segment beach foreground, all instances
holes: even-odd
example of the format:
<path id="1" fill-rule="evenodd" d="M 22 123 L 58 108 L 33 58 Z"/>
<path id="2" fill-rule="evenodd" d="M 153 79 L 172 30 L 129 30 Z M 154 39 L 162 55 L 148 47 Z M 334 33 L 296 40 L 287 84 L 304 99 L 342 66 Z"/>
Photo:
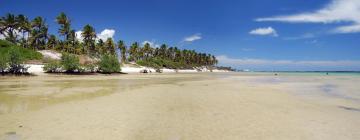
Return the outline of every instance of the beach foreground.
<path id="1" fill-rule="evenodd" d="M 239 139 L 268 140 L 360 140 L 360 87 L 356 85 L 360 80 L 360 76 L 340 75 L 336 76 L 316 75 L 281 75 L 275 76 L 270 73 L 202 73 L 192 74 L 121 75 L 109 76 L 100 75 L 86 76 L 70 76 L 48 75 L 29 77 L 0 77 L 0 139 L 53 140 L 79 140 L 83 139 L 92 140 L 104 139 L 109 140 L 190 140 L 235 140 Z"/>

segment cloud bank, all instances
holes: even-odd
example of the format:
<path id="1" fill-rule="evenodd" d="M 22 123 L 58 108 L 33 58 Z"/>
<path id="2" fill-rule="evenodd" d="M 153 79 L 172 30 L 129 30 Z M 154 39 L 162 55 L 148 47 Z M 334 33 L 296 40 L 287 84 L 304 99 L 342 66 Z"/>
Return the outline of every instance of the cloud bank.
<path id="1" fill-rule="evenodd" d="M 115 30 L 113 29 L 105 29 L 99 34 L 97 34 L 97 39 L 102 39 L 104 41 L 108 39 L 106 38 L 113 38 L 115 34 Z"/>
<path id="2" fill-rule="evenodd" d="M 349 25 L 340 26 L 335 28 L 330 32 L 337 33 L 356 33 L 360 32 L 360 0 L 333 0 L 328 4 L 323 7 L 323 8 L 316 10 L 312 12 L 306 12 L 297 14 L 289 15 L 275 16 L 273 17 L 259 18 L 255 20 L 259 22 L 270 21 L 274 21 L 294 23 L 322 23 L 326 24 L 335 23 L 348 23 Z"/>
<path id="3" fill-rule="evenodd" d="M 108 37 L 109 38 L 114 38 L 115 32 L 115 30 L 113 29 L 104 29 L 103 31 L 95 35 L 97 36 L 96 40 L 103 39 L 101 40 L 106 41 Z M 75 33 L 77 41 L 78 39 L 81 43 L 83 41 L 82 32 L 80 29 L 79 31 L 76 31 Z"/>
<path id="4" fill-rule="evenodd" d="M 202 39 L 202 38 L 201 34 L 197 33 L 199 34 L 195 34 L 184 38 L 183 41 L 184 42 L 194 42 L 194 41 Z"/>
<path id="5" fill-rule="evenodd" d="M 216 57 L 221 65 L 231 66 L 242 69 L 268 70 L 360 70 L 360 61 L 348 60 L 333 60 L 335 61 L 329 60 L 320 60 L 322 61 L 314 60 L 299 61 L 289 60 L 279 60 L 259 59 L 245 58 L 241 59 L 231 58 L 225 55 L 221 55 Z"/>
<path id="6" fill-rule="evenodd" d="M 275 29 L 271 27 L 266 27 L 268 28 L 258 28 L 253 30 L 249 32 L 249 34 L 254 35 L 258 35 L 265 36 L 269 35 L 272 36 L 277 37 L 278 35 Z"/>
<path id="7" fill-rule="evenodd" d="M 160 46 L 160 44 L 158 44 L 154 41 L 150 41 L 146 40 L 142 42 L 142 45 L 146 45 L 144 44 L 149 43 L 151 47 L 155 48 L 159 48 Z"/>

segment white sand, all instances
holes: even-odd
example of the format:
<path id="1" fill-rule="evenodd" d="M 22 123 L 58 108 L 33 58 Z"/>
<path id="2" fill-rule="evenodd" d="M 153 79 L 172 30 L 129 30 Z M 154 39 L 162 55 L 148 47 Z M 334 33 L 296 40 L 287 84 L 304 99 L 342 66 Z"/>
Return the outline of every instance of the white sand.
<path id="1" fill-rule="evenodd" d="M 41 50 L 37 51 L 40 52 L 42 54 L 44 58 L 48 58 L 58 60 L 62 59 L 61 58 L 61 53 L 55 52 L 57 51 L 47 50 Z"/>
<path id="2" fill-rule="evenodd" d="M 140 71 L 144 70 L 148 70 L 146 71 L 154 73 L 157 71 L 155 69 L 147 67 L 138 67 L 125 66 L 121 67 L 121 72 L 128 73 L 140 73 Z M 29 67 L 28 72 L 36 74 L 40 74 L 44 73 L 43 68 L 44 65 L 28 64 L 25 65 L 28 67 Z M 193 73 L 198 71 L 194 69 L 187 69 L 177 70 L 177 71 L 174 69 L 167 69 L 165 68 L 161 70 L 165 73 L 173 73 L 177 72 L 182 73 Z M 229 71 L 222 70 L 218 70 L 216 69 L 212 71 L 215 72 L 227 72 Z M 211 71 L 206 69 L 206 68 L 201 71 L 202 72 L 209 72 Z"/>
<path id="3" fill-rule="evenodd" d="M 147 75 L 97 76 L 40 76 L 28 78 L 5 79 L 1 82 L 2 98 L 6 104 L 20 110 L 32 105 L 41 106 L 34 110 L 27 110 L 4 114 L 0 114 L 0 139 L 15 137 L 26 140 L 47 140 L 51 139 L 60 140 L 97 140 L 101 139 L 108 140 L 240 140 L 354 140 L 360 140 L 360 112 L 355 109 L 360 107 L 358 102 L 346 99 L 322 97 L 307 99 L 301 96 L 292 94 L 288 89 L 293 87 L 288 84 L 299 85 L 298 77 L 267 76 L 228 74 L 226 79 L 220 73 L 208 73 L 206 74 L 179 74 Z M 359 87 L 353 82 L 359 83 L 360 78 L 348 77 L 303 77 L 300 81 L 306 83 L 310 81 L 325 84 L 329 82 L 340 87 L 343 81 L 347 81 L 345 89 L 354 88 L 354 91 L 359 91 Z M 104 87 L 112 89 L 104 92 L 102 96 L 88 98 L 84 95 L 94 94 L 101 91 L 86 90 L 78 96 L 73 96 L 77 91 L 86 87 Z M 22 98 L 12 98 L 8 93 L 16 90 L 20 93 L 31 89 L 35 94 L 31 96 L 18 96 Z M 61 95 L 63 91 L 67 96 L 37 96 L 44 92 L 55 95 Z M 53 86 L 60 88 L 59 92 L 51 92 Z M 321 90 L 311 94 L 323 94 Z M 278 82 L 282 80 L 290 80 L 290 82 Z M 38 104 L 41 100 L 45 104 Z M 299 88 L 294 90 L 307 90 Z M 25 98 L 30 100 L 21 101 Z M 131 79 L 141 79 L 136 81 Z"/>

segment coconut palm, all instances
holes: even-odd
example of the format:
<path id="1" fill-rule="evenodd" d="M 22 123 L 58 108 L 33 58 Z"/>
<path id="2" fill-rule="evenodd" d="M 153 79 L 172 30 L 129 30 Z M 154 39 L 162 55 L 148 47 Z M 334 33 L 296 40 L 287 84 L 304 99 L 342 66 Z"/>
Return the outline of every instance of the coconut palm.
<path id="1" fill-rule="evenodd" d="M 30 46 L 34 49 L 41 49 L 45 46 L 48 35 L 48 28 L 46 24 L 45 25 L 45 20 L 41 17 L 35 17 L 31 23 L 32 29 L 30 35 L 30 40 L 29 38 Z"/>
<path id="2" fill-rule="evenodd" d="M 21 14 L 16 17 L 16 21 L 18 22 L 18 29 L 22 34 L 21 43 L 20 41 L 21 45 L 21 46 L 26 47 L 27 47 L 27 41 L 29 34 L 31 30 L 31 24 L 26 16 L 25 16 Z"/>
<path id="3" fill-rule="evenodd" d="M 107 51 L 107 53 L 112 54 L 110 55 L 115 55 L 115 46 L 114 42 L 112 38 L 107 38 L 106 42 L 105 43 Z"/>
<path id="4" fill-rule="evenodd" d="M 138 56 L 138 52 L 139 44 L 136 42 L 134 43 L 130 46 L 129 52 L 130 58 L 129 57 L 130 61 L 137 61 Z"/>
<path id="5" fill-rule="evenodd" d="M 18 26 L 19 26 L 17 21 L 15 15 L 8 13 L 5 17 L 1 17 L 0 24 L 0 33 L 4 35 L 6 39 L 7 40 L 13 43 L 16 43 L 17 36 L 16 31 L 18 30 Z"/>
<path id="6" fill-rule="evenodd" d="M 124 63 L 126 62 L 126 47 L 124 41 L 120 40 L 119 42 L 118 40 L 118 48 L 120 49 L 121 57 L 121 62 Z"/>
<path id="7" fill-rule="evenodd" d="M 60 29 L 58 30 L 59 34 L 65 37 L 64 41 L 65 40 L 66 42 L 69 38 L 69 34 L 71 30 L 70 27 L 71 22 L 69 18 L 67 17 L 65 13 L 61 12 L 56 18 L 56 21 L 59 25 L 60 23 Z"/>
<path id="8" fill-rule="evenodd" d="M 90 54 L 94 54 L 95 52 L 95 42 L 96 36 L 95 29 L 91 26 L 88 24 L 86 25 L 85 25 L 81 34 L 83 38 L 83 41 L 85 46 L 83 48 L 83 53 L 87 52 L 86 51 L 86 49 L 89 49 Z"/>
<path id="9" fill-rule="evenodd" d="M 50 36 L 47 43 L 47 49 L 54 49 L 57 43 L 57 40 L 55 35 L 50 35 Z"/>

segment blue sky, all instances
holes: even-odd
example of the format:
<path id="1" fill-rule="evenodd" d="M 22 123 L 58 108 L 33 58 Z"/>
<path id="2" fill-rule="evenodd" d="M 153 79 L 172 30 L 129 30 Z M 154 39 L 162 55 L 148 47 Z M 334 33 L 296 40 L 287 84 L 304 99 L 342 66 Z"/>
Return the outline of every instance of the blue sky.
<path id="1" fill-rule="evenodd" d="M 120 0 L 82 1 L 64 0 L 60 1 L 48 0 L 0 0 L 0 14 L 4 15 L 7 13 L 24 14 L 31 18 L 38 16 L 45 17 L 50 28 L 50 33 L 57 34 L 58 26 L 55 22 L 55 17 L 61 12 L 65 12 L 72 21 L 72 28 L 79 32 L 85 24 L 90 24 L 95 27 L 96 31 L 100 37 L 113 37 L 116 41 L 120 39 L 125 41 L 129 45 L 135 41 L 141 42 L 148 41 L 155 45 L 164 43 L 186 49 L 192 49 L 217 55 L 220 61 L 220 65 L 231 66 L 241 69 L 260 70 L 360 70 L 360 0 L 326 0 L 306 1 L 284 0 L 271 1 L 263 0 L 142 0 Z"/>

